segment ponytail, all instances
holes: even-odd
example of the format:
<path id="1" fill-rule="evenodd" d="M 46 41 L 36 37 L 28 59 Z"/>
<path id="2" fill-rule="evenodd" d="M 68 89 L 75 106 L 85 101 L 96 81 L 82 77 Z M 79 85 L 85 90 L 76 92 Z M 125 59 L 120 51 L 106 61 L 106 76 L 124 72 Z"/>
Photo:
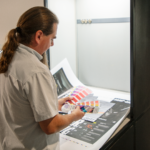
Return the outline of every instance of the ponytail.
<path id="1" fill-rule="evenodd" d="M 0 59 L 0 73 L 5 73 L 8 69 L 8 67 L 14 55 L 15 51 L 17 48 L 19 44 L 17 40 L 16 33 L 16 29 L 12 29 L 8 34 L 6 43 L 4 44 L 2 48 L 3 52 L 2 53 L 2 57 Z"/>

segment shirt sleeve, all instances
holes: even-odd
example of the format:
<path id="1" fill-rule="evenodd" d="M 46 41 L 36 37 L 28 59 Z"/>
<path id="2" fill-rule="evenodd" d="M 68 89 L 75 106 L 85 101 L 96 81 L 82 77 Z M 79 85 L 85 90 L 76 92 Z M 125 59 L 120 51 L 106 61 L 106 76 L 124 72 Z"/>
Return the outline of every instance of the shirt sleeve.
<path id="1" fill-rule="evenodd" d="M 53 117 L 58 114 L 58 103 L 56 87 L 54 80 L 52 77 L 52 74 L 50 77 L 50 74 L 46 72 L 41 72 L 43 73 L 37 73 L 30 77 L 26 83 L 25 84 L 24 88 L 25 94 L 28 100 L 31 105 L 31 107 L 33 111 L 34 117 L 36 122 L 40 122 L 41 121 L 46 120 Z"/>

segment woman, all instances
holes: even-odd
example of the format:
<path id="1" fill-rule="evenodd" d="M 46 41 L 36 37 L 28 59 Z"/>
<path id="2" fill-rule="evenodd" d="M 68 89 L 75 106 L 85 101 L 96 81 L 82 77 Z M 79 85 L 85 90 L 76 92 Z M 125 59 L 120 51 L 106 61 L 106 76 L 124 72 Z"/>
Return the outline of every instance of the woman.
<path id="1" fill-rule="evenodd" d="M 80 111 L 79 106 L 75 111 L 68 115 L 63 116 L 58 114 L 58 108 L 60 109 L 64 102 L 71 99 L 70 97 L 63 99 L 57 100 L 57 93 L 54 80 L 48 68 L 44 63 L 46 63 L 45 58 L 45 52 L 49 47 L 54 45 L 54 40 L 56 36 L 58 20 L 56 16 L 48 9 L 43 7 L 33 7 L 24 13 L 20 18 L 17 24 L 17 28 L 11 30 L 8 35 L 7 40 L 2 49 L 3 49 L 2 57 L 0 59 L 0 120 L 1 124 L 0 129 L 0 147 L 5 150 L 12 149 L 18 150 L 23 149 L 40 150 L 44 149 L 49 150 L 55 150 L 59 149 L 59 131 L 66 127 L 71 123 L 83 117 L 84 113 Z"/>

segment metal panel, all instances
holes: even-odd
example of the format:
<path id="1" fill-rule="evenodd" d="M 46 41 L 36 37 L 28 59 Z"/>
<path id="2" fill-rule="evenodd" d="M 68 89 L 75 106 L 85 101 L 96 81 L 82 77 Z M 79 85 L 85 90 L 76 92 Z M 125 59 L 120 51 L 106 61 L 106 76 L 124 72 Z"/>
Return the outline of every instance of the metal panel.
<path id="1" fill-rule="evenodd" d="M 133 50 L 133 64 L 134 62 L 133 71 L 133 99 L 133 107 L 134 119 L 138 118 L 142 113 L 150 107 L 150 18 L 150 1 L 148 0 L 135 0 L 134 11 L 133 10 L 134 14 L 133 13 L 134 20 L 133 25 L 134 23 L 134 28 L 133 43 L 134 41 Z"/>
<path id="2" fill-rule="evenodd" d="M 136 143 L 136 150 L 150 150 L 150 144 L 149 140 L 150 134 L 150 120 L 149 122 L 150 114 L 150 109 L 139 119 L 140 120 L 136 122 L 135 127 L 135 135 L 136 135 L 135 139 Z"/>
<path id="3" fill-rule="evenodd" d="M 114 143 L 111 148 L 107 149 L 110 150 L 135 150 L 134 147 L 134 128 L 132 125 L 132 127 L 128 129 L 128 131 L 123 134 L 122 137 L 121 137 L 115 142 Z"/>
<path id="4" fill-rule="evenodd" d="M 90 23 L 119 23 L 126 22 L 130 22 L 130 18 L 128 17 L 126 18 L 110 18 L 96 19 L 91 19 L 92 22 Z M 81 20 L 77 20 L 77 24 L 82 24 Z M 87 18 L 87 20 L 88 20 L 88 19 Z"/>

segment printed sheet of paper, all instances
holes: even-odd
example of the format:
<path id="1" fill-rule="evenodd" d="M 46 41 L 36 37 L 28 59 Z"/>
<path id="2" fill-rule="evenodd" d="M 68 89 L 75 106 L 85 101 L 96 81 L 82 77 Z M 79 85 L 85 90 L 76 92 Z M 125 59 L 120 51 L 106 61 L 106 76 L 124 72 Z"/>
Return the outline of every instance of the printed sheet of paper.
<path id="1" fill-rule="evenodd" d="M 129 113 L 129 105 L 130 107 L 129 101 L 124 99 L 117 98 L 113 100 L 112 103 L 115 103 L 114 107 L 113 107 L 108 111 L 104 113 L 101 117 L 96 120 L 96 122 L 90 122 L 83 120 L 81 120 L 74 122 L 71 124 L 66 128 L 61 131 L 61 138 L 66 140 L 66 143 L 62 143 L 61 148 L 63 145 L 63 149 L 69 150 L 69 148 L 67 149 L 67 145 L 66 144 L 74 144 L 75 147 L 79 147 L 80 144 L 80 148 L 90 150 L 94 149 L 95 150 L 99 150 L 101 147 L 107 140 L 113 132 L 121 122 L 125 116 Z"/>

